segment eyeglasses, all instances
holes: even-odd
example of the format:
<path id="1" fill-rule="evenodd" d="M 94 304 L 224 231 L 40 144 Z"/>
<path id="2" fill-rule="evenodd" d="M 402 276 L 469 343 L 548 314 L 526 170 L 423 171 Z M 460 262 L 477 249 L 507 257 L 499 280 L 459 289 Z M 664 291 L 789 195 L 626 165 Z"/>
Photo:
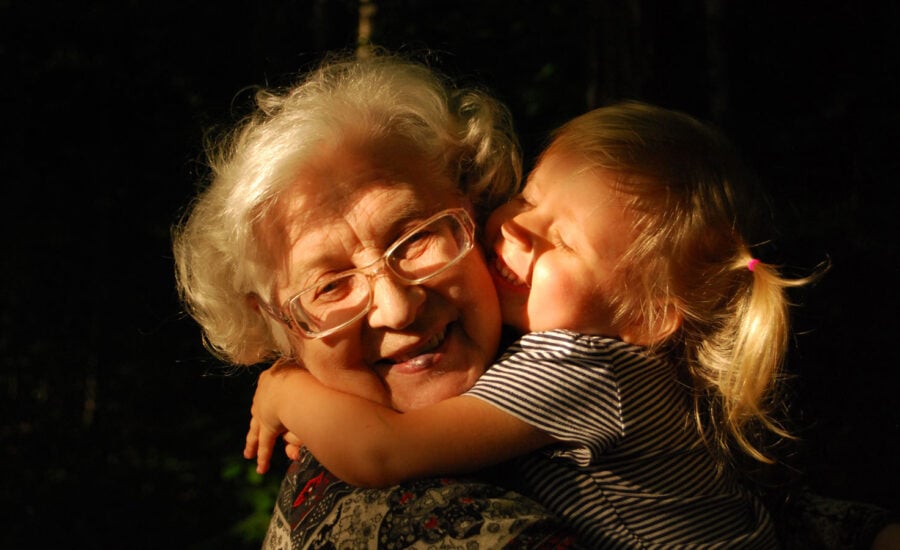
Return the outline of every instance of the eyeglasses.
<path id="1" fill-rule="evenodd" d="M 465 257 L 474 246 L 474 223 L 464 209 L 458 208 L 439 212 L 395 241 L 378 260 L 364 267 L 343 272 L 302 290 L 286 301 L 279 312 L 261 300 L 261 306 L 269 315 L 308 338 L 322 338 L 343 329 L 368 313 L 374 303 L 371 279 L 387 271 L 404 285 L 418 285 L 444 272 Z"/>

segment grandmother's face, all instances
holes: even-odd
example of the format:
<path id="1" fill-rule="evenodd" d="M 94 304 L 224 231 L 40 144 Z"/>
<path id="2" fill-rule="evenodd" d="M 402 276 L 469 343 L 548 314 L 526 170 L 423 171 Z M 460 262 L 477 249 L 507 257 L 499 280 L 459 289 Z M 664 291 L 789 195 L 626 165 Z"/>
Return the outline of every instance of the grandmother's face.
<path id="1" fill-rule="evenodd" d="M 480 250 L 474 250 L 447 271 L 419 285 L 406 285 L 386 271 L 370 278 L 374 302 L 366 316 L 334 334 L 313 340 L 291 333 L 292 344 L 300 360 L 317 379 L 330 387 L 382 402 L 402 411 L 418 408 L 464 392 L 473 385 L 497 350 L 501 320 L 495 291 Z M 275 296 L 280 304 L 328 275 L 373 264 L 397 238 L 438 211 L 465 205 L 455 183 L 445 176 L 437 174 L 419 159 L 412 157 L 402 145 L 380 144 L 378 148 L 332 147 L 316 156 L 316 162 L 303 170 L 282 205 L 277 218 L 283 220 L 289 246 L 286 268 L 280 272 Z"/>

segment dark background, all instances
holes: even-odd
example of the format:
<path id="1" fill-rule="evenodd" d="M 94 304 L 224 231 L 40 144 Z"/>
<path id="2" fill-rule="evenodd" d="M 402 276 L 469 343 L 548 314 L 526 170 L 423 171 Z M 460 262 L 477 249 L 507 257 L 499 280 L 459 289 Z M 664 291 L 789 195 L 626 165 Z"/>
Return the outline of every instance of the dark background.
<path id="1" fill-rule="evenodd" d="M 280 474 L 258 478 L 240 455 L 255 373 L 231 371 L 204 352 L 196 325 L 181 314 L 174 289 L 169 231 L 203 178 L 202 143 L 205 133 L 246 111 L 249 86 L 285 84 L 329 50 L 354 45 L 359 5 L 349 0 L 221 2 L 0 0 L 2 234 L 0 307 L 0 461 L 1 547 L 12 548 L 68 544 L 88 548 L 257 548 Z M 819 285 L 800 294 L 789 371 L 795 375 L 794 410 L 803 443 L 798 460 L 811 487 L 822 494 L 897 507 L 900 482 L 900 386 L 897 183 L 900 110 L 898 91 L 900 8 L 893 2 L 623 1 L 377 1 L 373 41 L 404 50 L 432 49 L 432 63 L 459 79 L 487 86 L 511 106 L 529 161 L 549 129 L 593 106 L 618 98 L 638 98 L 687 111 L 717 124 L 736 141 L 773 196 L 772 241 L 760 255 L 798 274 L 829 257 L 834 267 Z"/>

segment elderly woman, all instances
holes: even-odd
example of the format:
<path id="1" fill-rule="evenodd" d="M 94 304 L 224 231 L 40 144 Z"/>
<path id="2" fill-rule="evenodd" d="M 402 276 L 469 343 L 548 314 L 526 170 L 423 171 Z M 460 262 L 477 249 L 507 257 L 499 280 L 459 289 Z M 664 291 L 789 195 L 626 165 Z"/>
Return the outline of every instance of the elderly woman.
<path id="1" fill-rule="evenodd" d="M 188 310 L 201 326 L 209 349 L 225 361 L 243 366 L 283 358 L 306 369 L 326 385 L 407 411 L 468 390 L 497 352 L 501 329 L 498 302 L 474 233 L 488 211 L 511 195 L 520 180 L 520 155 L 507 110 L 485 93 L 451 88 L 427 67 L 384 54 L 365 60 L 339 59 L 325 63 L 298 85 L 281 93 L 259 92 L 257 112 L 246 120 L 210 155 L 213 179 L 174 234 L 178 286 Z M 486 482 L 426 480 L 384 490 L 355 489 L 337 480 L 305 453 L 285 477 L 266 541 L 270 548 L 447 545 L 561 547 L 573 544 L 550 515 L 532 501 Z"/>

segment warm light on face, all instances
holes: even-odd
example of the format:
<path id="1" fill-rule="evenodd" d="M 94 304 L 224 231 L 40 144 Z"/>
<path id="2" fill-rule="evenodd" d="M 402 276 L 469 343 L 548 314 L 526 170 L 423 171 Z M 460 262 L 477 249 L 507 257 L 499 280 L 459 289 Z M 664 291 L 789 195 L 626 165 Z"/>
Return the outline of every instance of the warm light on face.
<path id="1" fill-rule="evenodd" d="M 372 279 L 378 276 L 389 276 L 406 285 L 417 285 L 439 275 L 456 264 L 472 250 L 474 243 L 474 224 L 465 209 L 457 208 L 439 212 L 395 241 L 378 260 L 364 267 L 347 271 L 328 277 L 301 291 L 286 301 L 281 312 L 260 301 L 266 312 L 306 338 L 322 338 L 344 329 L 365 315 L 372 307 Z"/>

